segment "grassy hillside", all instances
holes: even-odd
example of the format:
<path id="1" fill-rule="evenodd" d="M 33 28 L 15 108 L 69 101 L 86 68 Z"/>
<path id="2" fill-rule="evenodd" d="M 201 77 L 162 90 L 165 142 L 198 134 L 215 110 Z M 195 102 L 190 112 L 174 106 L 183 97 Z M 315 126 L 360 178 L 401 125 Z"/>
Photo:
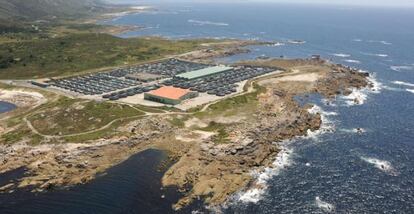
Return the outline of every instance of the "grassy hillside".
<path id="1" fill-rule="evenodd" d="M 81 33 L 83 34 L 72 34 L 62 37 L 47 39 L 31 40 L 20 42 L 13 42 L 0 44 L 0 79 L 20 79 L 49 77 L 73 74 L 87 70 L 110 66 L 121 65 L 140 62 L 164 57 L 170 54 L 175 54 L 185 52 L 197 48 L 200 43 L 206 41 L 173 41 L 157 38 L 138 38 L 124 39 L 104 34 Z"/>
<path id="2" fill-rule="evenodd" d="M 106 6 L 99 0 L 0 0 L 0 19 L 6 19 L 33 21 L 37 19 L 43 19 L 47 18 L 51 19 L 56 18 L 70 17 L 79 18 L 79 16 L 83 16 L 89 13 L 100 12 L 104 10 Z"/>

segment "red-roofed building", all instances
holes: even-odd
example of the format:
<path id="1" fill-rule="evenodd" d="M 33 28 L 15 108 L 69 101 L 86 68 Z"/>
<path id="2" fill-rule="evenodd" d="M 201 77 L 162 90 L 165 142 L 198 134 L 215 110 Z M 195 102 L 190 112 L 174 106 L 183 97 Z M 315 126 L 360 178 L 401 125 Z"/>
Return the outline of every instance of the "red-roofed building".
<path id="1" fill-rule="evenodd" d="M 147 100 L 163 103 L 167 104 L 174 105 L 180 104 L 183 100 L 190 99 L 198 96 L 198 93 L 192 91 L 188 89 L 183 89 L 170 86 L 165 86 L 155 90 L 154 90 L 144 94 L 144 98 Z"/>

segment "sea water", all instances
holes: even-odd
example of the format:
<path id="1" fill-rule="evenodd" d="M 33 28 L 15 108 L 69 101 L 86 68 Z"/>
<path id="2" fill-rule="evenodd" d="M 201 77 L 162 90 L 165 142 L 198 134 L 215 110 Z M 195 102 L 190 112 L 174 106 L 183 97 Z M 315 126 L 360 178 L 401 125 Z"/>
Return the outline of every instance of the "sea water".
<path id="1" fill-rule="evenodd" d="M 305 101 L 317 105 L 311 111 L 323 113 L 325 130 L 283 143 L 284 152 L 275 161 L 275 172 L 270 169 L 255 176 L 267 187 L 263 190 L 248 189 L 235 194 L 227 205 L 219 208 L 225 213 L 408 213 L 414 213 L 414 79 L 414 10 L 407 9 L 290 5 L 285 4 L 257 3 L 210 4 L 204 3 L 173 3 L 153 6 L 156 10 L 144 13 L 129 15 L 108 21 L 109 24 L 132 25 L 141 25 L 144 29 L 119 35 L 123 37 L 130 37 L 155 35 L 178 39 L 210 37 L 215 38 L 238 38 L 281 42 L 277 45 L 248 47 L 252 52 L 216 60 L 225 63 L 262 56 L 291 58 L 306 57 L 317 54 L 334 62 L 356 67 L 372 73 L 375 90 L 367 89 L 353 92 L 352 97 L 340 97 L 327 105 L 327 101 L 317 96 L 311 96 Z M 131 213 L 172 213 L 170 206 L 163 206 L 154 210 L 147 209 L 143 210 L 136 204 L 147 204 L 156 205 L 148 195 L 137 194 L 132 197 L 109 197 L 105 191 L 98 194 L 91 192 L 89 197 L 69 197 L 71 203 L 79 202 L 90 211 L 102 211 L 101 206 L 116 207 L 120 204 Z M 57 205 L 53 203 L 41 207 L 20 203 L 26 206 L 32 206 L 45 211 Z M 77 213 L 79 206 L 70 207 L 66 206 L 66 213 Z M 290 40 L 302 40 L 307 42 L 301 44 L 291 44 Z M 143 188 L 135 183 L 128 183 L 129 188 Z M 362 99 L 359 106 L 350 101 L 355 98 Z M 106 183 L 116 189 L 119 181 Z M 203 210 L 203 206 L 193 206 L 192 210 Z M 140 172 L 130 170 L 131 174 Z"/>

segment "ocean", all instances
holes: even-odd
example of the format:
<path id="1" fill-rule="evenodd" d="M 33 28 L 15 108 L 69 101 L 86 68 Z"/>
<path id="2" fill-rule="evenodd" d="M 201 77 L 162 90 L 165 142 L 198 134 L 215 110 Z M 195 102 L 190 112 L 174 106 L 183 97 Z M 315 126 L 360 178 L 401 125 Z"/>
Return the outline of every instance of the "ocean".
<path id="1" fill-rule="evenodd" d="M 106 21 L 107 24 L 138 25 L 145 29 L 118 35 L 122 37 L 130 37 L 154 35 L 176 39 L 199 38 L 236 38 L 269 41 L 280 41 L 281 45 L 269 46 L 250 46 L 250 53 L 218 59 L 219 62 L 233 62 L 245 59 L 253 59 L 259 56 L 298 58 L 318 54 L 334 62 L 352 66 L 371 73 L 375 84 L 375 90 L 367 90 L 354 91 L 349 97 L 340 97 L 328 105 L 326 101 L 315 95 L 299 98 L 302 102 L 314 103 L 313 112 L 320 112 L 323 116 L 323 129 L 307 136 L 282 143 L 283 151 L 277 158 L 274 168 L 254 175 L 267 188 L 263 189 L 249 189 L 233 196 L 230 203 L 220 208 L 225 213 L 414 213 L 414 33 L 414 9 L 397 9 L 337 6 L 298 5 L 244 2 L 231 4 L 181 3 L 155 5 L 156 10 L 138 14 L 132 14 Z M 138 204 L 155 204 L 147 194 L 138 194 L 133 197 L 112 197 L 108 201 L 108 194 L 101 191 L 98 195 L 91 192 L 88 197 L 69 197 L 71 203 L 80 202 L 85 211 L 78 206 L 70 207 L 66 206 L 63 213 L 100 213 L 101 204 L 115 213 L 122 213 L 124 209 L 129 213 L 169 213 L 173 211 L 167 206 L 160 205 L 158 210 L 143 209 Z M 125 185 L 116 180 L 111 180 L 105 185 Z M 290 44 L 289 40 L 304 40 L 305 44 Z M 143 188 L 134 182 L 127 182 L 130 188 Z M 355 105 L 351 101 L 356 98 L 362 101 L 363 105 Z M 204 210 L 201 205 L 194 205 L 191 210 Z M 51 207 L 35 207 L 46 213 Z M 31 207 L 24 202 L 18 206 Z M 109 209 L 122 205 L 122 209 Z M 135 170 L 129 170 L 131 174 L 139 172 Z M 164 199 L 159 199 L 161 204 Z M 126 167 L 122 164 L 118 167 Z"/>

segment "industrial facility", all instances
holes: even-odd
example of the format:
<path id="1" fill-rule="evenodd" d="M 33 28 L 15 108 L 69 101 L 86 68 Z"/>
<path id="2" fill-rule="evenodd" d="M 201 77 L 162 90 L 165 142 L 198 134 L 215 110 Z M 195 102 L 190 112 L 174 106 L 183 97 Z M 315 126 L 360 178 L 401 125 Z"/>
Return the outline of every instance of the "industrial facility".
<path id="1" fill-rule="evenodd" d="M 137 104 L 144 101 L 143 99 L 169 105 L 175 105 L 179 104 L 184 100 L 194 98 L 198 96 L 213 96 L 222 97 L 239 92 L 239 85 L 248 80 L 277 70 L 276 68 L 242 65 L 232 67 L 223 65 L 217 66 L 173 59 L 168 59 L 160 61 L 123 68 L 119 68 L 104 72 L 51 80 L 49 85 L 40 84 L 36 82 L 32 82 L 32 84 L 40 87 L 45 87 L 50 86 L 94 98 L 98 97 L 114 101 L 121 100 L 124 102 L 134 102 Z"/>
<path id="2" fill-rule="evenodd" d="M 170 86 L 165 86 L 158 89 L 149 92 L 144 94 L 144 99 L 157 102 L 171 105 L 175 105 L 179 104 L 184 100 L 194 98 L 198 96 L 198 92 L 194 92 L 188 89 L 183 89 Z"/>
<path id="3" fill-rule="evenodd" d="M 210 76 L 222 73 L 233 69 L 232 67 L 222 66 L 217 66 L 213 67 L 210 67 L 198 70 L 192 71 L 185 73 L 177 75 L 176 74 L 176 78 L 182 79 L 185 80 L 192 80 Z"/>

